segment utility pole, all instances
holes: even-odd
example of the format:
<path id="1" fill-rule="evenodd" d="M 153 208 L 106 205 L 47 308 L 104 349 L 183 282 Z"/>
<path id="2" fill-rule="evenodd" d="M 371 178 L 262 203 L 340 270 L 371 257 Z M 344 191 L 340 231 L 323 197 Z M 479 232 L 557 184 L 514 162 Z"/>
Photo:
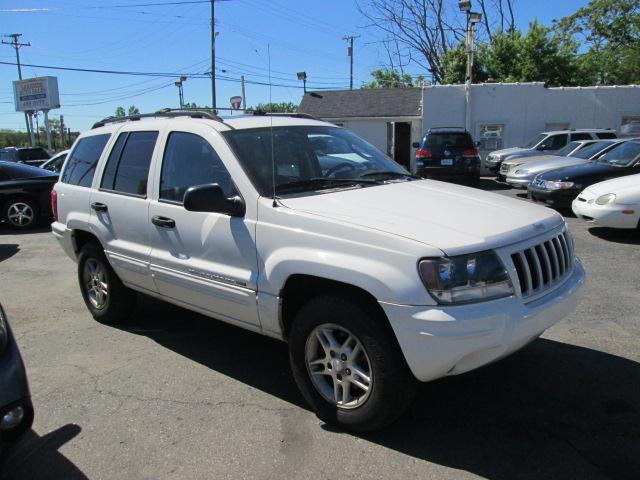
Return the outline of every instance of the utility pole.
<path id="1" fill-rule="evenodd" d="M 183 82 L 187 80 L 187 76 L 181 76 L 179 80 L 174 82 L 175 86 L 177 86 L 178 87 L 180 108 L 183 109 L 184 107 L 184 97 L 183 86 Z"/>
<path id="2" fill-rule="evenodd" d="M 216 84 L 215 61 L 215 40 L 216 36 L 215 29 L 215 0 L 210 0 L 211 10 L 211 84 L 212 104 L 212 108 L 214 115 L 216 108 Z"/>
<path id="3" fill-rule="evenodd" d="M 61 148 L 64 150 L 66 146 L 65 139 L 65 132 L 64 119 L 63 115 L 60 115 L 60 130 Z"/>
<path id="4" fill-rule="evenodd" d="M 346 36 L 342 39 L 349 42 L 348 51 L 348 55 L 350 58 L 350 90 L 354 89 L 353 88 L 353 49 L 354 41 L 355 39 L 360 37 L 361 36 L 357 36 L 349 35 L 351 36 Z"/>
<path id="5" fill-rule="evenodd" d="M 22 47 L 27 47 L 32 45 L 29 43 L 21 43 L 18 41 L 22 34 L 14 33 L 15 34 L 3 35 L 6 38 L 10 38 L 13 40 L 10 42 L 2 41 L 2 44 L 9 45 L 13 46 L 15 50 L 16 54 L 16 60 L 18 71 L 19 80 L 22 80 L 21 65 L 20 60 L 19 49 Z M 27 112 L 24 112 L 27 132 L 31 139 L 31 146 L 34 146 L 33 137 L 30 126 L 30 123 Z"/>
<path id="6" fill-rule="evenodd" d="M 241 86 L 242 106 L 242 110 L 245 111 L 246 109 L 246 104 L 245 85 L 245 80 L 244 75 L 241 75 L 240 80 L 241 78 Z"/>

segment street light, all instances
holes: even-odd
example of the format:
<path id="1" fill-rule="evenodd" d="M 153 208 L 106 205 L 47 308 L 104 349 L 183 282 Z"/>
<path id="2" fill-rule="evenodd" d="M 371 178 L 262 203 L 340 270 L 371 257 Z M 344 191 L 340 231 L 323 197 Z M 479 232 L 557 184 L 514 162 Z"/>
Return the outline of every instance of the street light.
<path id="1" fill-rule="evenodd" d="M 469 0 L 461 0 L 457 3 L 459 3 L 459 8 L 461 12 L 466 12 L 471 10 L 471 1 Z"/>
<path id="2" fill-rule="evenodd" d="M 476 24 L 481 22 L 482 17 L 482 13 L 476 12 L 470 12 L 469 10 L 468 14 L 469 18 L 469 22 L 472 24 Z"/>
<path id="3" fill-rule="evenodd" d="M 174 82 L 175 86 L 179 87 L 178 88 L 179 95 L 180 109 L 184 108 L 183 84 L 183 82 L 187 80 L 187 76 L 181 76 L 179 80 Z"/>
<path id="4" fill-rule="evenodd" d="M 298 72 L 297 75 L 298 80 L 304 81 L 303 82 L 303 90 L 305 94 L 306 92 L 306 82 L 307 76 L 306 72 L 302 71 L 304 72 Z"/>

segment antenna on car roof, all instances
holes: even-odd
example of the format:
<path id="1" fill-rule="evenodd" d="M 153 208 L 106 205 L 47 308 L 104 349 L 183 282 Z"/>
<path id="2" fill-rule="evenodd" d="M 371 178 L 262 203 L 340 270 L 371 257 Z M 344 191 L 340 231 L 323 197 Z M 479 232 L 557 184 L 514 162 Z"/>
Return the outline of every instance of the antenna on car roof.
<path id="1" fill-rule="evenodd" d="M 271 160 L 272 166 L 272 187 L 273 201 L 272 205 L 274 208 L 277 207 L 275 174 L 276 170 L 274 147 L 273 117 L 271 114 L 270 119 Z M 270 44 L 267 45 L 268 51 L 268 58 L 269 92 L 269 104 L 272 105 L 272 92 L 271 69 Z"/>

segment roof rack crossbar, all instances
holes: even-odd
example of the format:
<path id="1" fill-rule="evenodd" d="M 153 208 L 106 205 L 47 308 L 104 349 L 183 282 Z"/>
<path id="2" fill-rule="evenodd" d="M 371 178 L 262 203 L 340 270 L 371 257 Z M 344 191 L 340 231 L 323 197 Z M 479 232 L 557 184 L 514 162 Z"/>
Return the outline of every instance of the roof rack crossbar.
<path id="1" fill-rule="evenodd" d="M 261 110 L 255 110 L 250 113 L 255 116 L 277 116 L 308 119 L 316 120 L 320 120 L 320 119 L 310 114 L 299 112 L 289 112 L 291 113 L 283 112 L 268 112 Z"/>
<path id="2" fill-rule="evenodd" d="M 109 124 L 130 121 L 137 121 L 143 118 L 172 118 L 186 116 L 193 118 L 201 118 L 218 121 L 223 123 L 222 119 L 216 115 L 202 110 L 169 109 L 164 109 L 154 113 L 129 115 L 120 117 L 115 117 L 113 116 L 105 118 L 95 123 L 92 127 L 92 129 L 98 128 Z"/>

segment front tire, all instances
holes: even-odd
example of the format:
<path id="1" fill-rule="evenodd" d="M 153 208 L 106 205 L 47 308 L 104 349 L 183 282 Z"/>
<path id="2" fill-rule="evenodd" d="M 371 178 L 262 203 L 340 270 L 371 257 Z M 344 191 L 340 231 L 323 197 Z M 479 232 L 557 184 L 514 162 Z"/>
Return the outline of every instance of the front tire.
<path id="1" fill-rule="evenodd" d="M 351 431 L 362 432 L 377 430 L 391 423 L 403 413 L 413 400 L 417 382 L 409 370 L 393 335 L 383 324 L 378 311 L 367 303 L 336 295 L 325 295 L 311 300 L 300 309 L 294 320 L 289 337 L 290 361 L 295 380 L 304 397 L 322 421 Z"/>
<path id="2" fill-rule="evenodd" d="M 39 212 L 37 204 L 33 199 L 24 197 L 12 199 L 4 203 L 2 211 L 3 213 L 3 217 L 11 228 L 18 230 L 25 230 L 33 227 L 37 224 L 39 217 Z"/>
<path id="3" fill-rule="evenodd" d="M 134 291 L 124 286 L 110 265 L 101 246 L 94 242 L 90 242 L 82 247 L 78 261 L 78 279 L 82 295 L 86 305 L 94 318 L 98 321 L 105 324 L 118 324 L 128 317 L 135 305 L 136 295 Z"/>

